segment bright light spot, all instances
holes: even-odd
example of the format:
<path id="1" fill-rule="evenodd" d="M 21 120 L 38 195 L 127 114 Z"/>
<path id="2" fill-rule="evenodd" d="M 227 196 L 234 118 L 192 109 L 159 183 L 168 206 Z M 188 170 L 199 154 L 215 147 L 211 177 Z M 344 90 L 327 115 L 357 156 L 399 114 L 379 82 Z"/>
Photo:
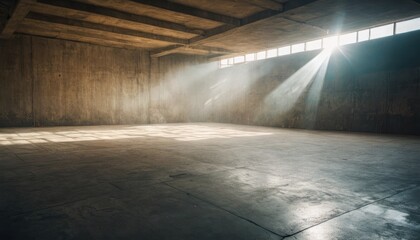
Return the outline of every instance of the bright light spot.
<path id="1" fill-rule="evenodd" d="M 234 58 L 234 62 L 235 64 L 240 63 L 246 62 L 245 61 L 245 57 L 243 56 L 238 56 Z"/>
<path id="2" fill-rule="evenodd" d="M 150 137 L 158 137 L 169 138 L 181 141 L 190 141 L 212 139 L 221 139 L 241 137 L 247 137 L 271 135 L 273 133 L 261 132 L 255 132 L 232 129 L 221 127 L 194 125 L 175 125 L 173 126 L 157 125 L 152 126 L 148 125 L 144 126 L 124 127 L 120 127 L 111 129 L 87 130 L 82 132 L 78 131 L 60 131 L 49 133 L 41 134 L 37 131 L 37 135 L 18 136 L 15 134 L 8 134 L 3 138 L 8 139 L 0 141 L 0 146 L 38 144 L 68 142 L 96 141 L 101 140 L 109 140 L 126 139 Z"/>
<path id="3" fill-rule="evenodd" d="M 362 208 L 361 211 L 373 214 L 383 219 L 386 219 L 390 221 L 396 222 L 407 223 L 408 218 L 410 215 L 404 212 L 403 212 L 396 210 L 386 208 L 379 205 L 369 205 L 367 206 Z"/>
<path id="4" fill-rule="evenodd" d="M 333 36 L 325 38 L 323 40 L 323 48 L 326 49 L 335 49 L 338 45 L 338 36 Z"/>
<path id="5" fill-rule="evenodd" d="M 358 42 L 361 42 L 369 40 L 369 31 L 371 30 L 367 29 L 365 30 L 359 31 L 358 34 Z"/>
<path id="6" fill-rule="evenodd" d="M 342 35 L 339 38 L 339 44 L 340 46 L 356 43 L 357 41 L 357 32 L 352 32 L 354 33 L 350 33 Z"/>
<path id="7" fill-rule="evenodd" d="M 420 18 L 417 18 L 413 19 L 396 23 L 396 34 L 404 33 L 413 31 L 420 30 Z"/>
<path id="8" fill-rule="evenodd" d="M 273 49 L 267 50 L 267 58 L 271 58 L 276 57 L 278 56 L 277 52 L 277 48 L 275 49 Z"/>
<path id="9" fill-rule="evenodd" d="M 220 61 L 220 68 L 224 68 L 229 67 L 228 60 L 229 59 L 224 59 Z"/>
<path id="10" fill-rule="evenodd" d="M 261 60 L 266 59 L 266 51 L 263 51 L 259 52 L 255 55 L 257 55 L 257 60 Z"/>
<path id="11" fill-rule="evenodd" d="M 280 56 L 289 55 L 291 52 L 291 47 L 289 46 L 284 47 L 278 48 L 278 56 Z"/>
<path id="12" fill-rule="evenodd" d="M 370 35 L 370 39 L 376 39 L 385 37 L 390 36 L 392 36 L 394 32 L 394 24 L 388 24 L 390 25 L 379 26 L 381 27 L 372 28 L 370 29 L 371 33 Z"/>
<path id="13" fill-rule="evenodd" d="M 305 49 L 305 44 L 303 43 L 298 44 L 292 45 L 292 53 L 296 53 L 303 52 Z"/>
<path id="14" fill-rule="evenodd" d="M 228 65 L 233 65 L 234 63 L 234 58 L 229 58 L 228 61 Z"/>
<path id="15" fill-rule="evenodd" d="M 322 40 L 321 39 L 312 41 L 306 43 L 306 50 L 309 51 L 320 49 L 322 48 Z"/>
<path id="16" fill-rule="evenodd" d="M 245 57 L 245 61 L 248 62 L 255 61 L 256 60 L 255 53 L 250 53 L 252 54 L 246 54 Z"/>

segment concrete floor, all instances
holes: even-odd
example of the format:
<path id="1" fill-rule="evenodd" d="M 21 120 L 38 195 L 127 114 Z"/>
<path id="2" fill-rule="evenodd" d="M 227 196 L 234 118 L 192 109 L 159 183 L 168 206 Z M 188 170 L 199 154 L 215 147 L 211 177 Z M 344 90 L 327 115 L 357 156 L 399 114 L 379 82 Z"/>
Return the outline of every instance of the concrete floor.
<path id="1" fill-rule="evenodd" d="M 0 129 L 0 239 L 240 239 L 420 239 L 420 138 L 416 137 L 313 131 L 295 130 L 205 123 L 137 126 L 108 126 Z"/>

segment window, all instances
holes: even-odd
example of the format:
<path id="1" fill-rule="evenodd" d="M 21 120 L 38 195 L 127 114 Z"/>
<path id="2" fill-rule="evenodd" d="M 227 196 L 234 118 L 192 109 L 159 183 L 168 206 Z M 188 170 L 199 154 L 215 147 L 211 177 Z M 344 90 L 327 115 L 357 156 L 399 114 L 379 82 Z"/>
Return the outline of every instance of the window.
<path id="1" fill-rule="evenodd" d="M 325 38 L 323 40 L 323 48 L 330 49 L 335 48 L 338 44 L 338 36 L 333 36 Z"/>
<path id="2" fill-rule="evenodd" d="M 300 52 L 316 50 L 324 48 L 325 49 L 332 49 L 338 46 L 342 46 L 359 42 L 367 41 L 372 39 L 376 39 L 403 33 L 420 30 L 420 18 L 416 18 L 408 20 L 362 30 L 356 32 L 348 33 L 338 36 L 328 36 L 322 39 L 315 40 L 283 47 L 257 52 L 220 60 L 219 65 L 220 68 L 230 67 L 235 64 L 249 62 L 282 56 Z"/>
<path id="3" fill-rule="evenodd" d="M 223 68 L 228 67 L 228 59 L 224 59 L 220 61 L 220 67 Z"/>
<path id="4" fill-rule="evenodd" d="M 284 47 L 278 48 L 278 56 L 280 56 L 289 55 L 291 52 L 291 47 L 289 46 Z"/>
<path id="5" fill-rule="evenodd" d="M 322 41 L 320 38 L 319 40 L 311 41 L 306 43 L 306 50 L 308 51 L 320 49 L 322 48 Z"/>
<path id="6" fill-rule="evenodd" d="M 370 30 L 370 39 L 376 39 L 385 37 L 390 36 L 392 36 L 394 33 L 394 24 L 390 24 L 388 25 L 372 28 Z"/>
<path id="7" fill-rule="evenodd" d="M 396 34 L 404 33 L 413 31 L 420 30 L 420 18 L 416 18 L 416 19 L 409 20 L 396 23 Z"/>
<path id="8" fill-rule="evenodd" d="M 358 42 L 361 42 L 369 40 L 369 34 L 370 36 L 369 29 L 367 29 L 365 30 L 359 31 L 358 34 Z"/>
<path id="9" fill-rule="evenodd" d="M 303 52 L 305 49 L 305 44 L 303 43 L 298 44 L 292 45 L 292 53 L 296 53 Z"/>
<path id="10" fill-rule="evenodd" d="M 343 46 L 344 45 L 355 43 L 357 42 L 357 32 L 352 32 L 354 33 L 350 33 L 342 35 L 339 38 L 339 45 Z"/>
<path id="11" fill-rule="evenodd" d="M 245 57 L 243 56 L 238 56 L 234 58 L 234 64 L 241 63 L 245 62 Z"/>
<path id="12" fill-rule="evenodd" d="M 250 53 L 252 54 L 246 54 L 245 57 L 245 61 L 248 62 L 255 61 L 256 60 L 255 53 Z"/>
<path id="13" fill-rule="evenodd" d="M 262 51 L 260 52 L 259 52 L 256 54 L 257 60 L 261 60 L 266 59 L 266 51 Z"/>
<path id="14" fill-rule="evenodd" d="M 267 50 L 267 58 L 270 58 L 277 57 L 278 53 L 277 55 L 277 49 L 278 48 L 274 49 Z"/>

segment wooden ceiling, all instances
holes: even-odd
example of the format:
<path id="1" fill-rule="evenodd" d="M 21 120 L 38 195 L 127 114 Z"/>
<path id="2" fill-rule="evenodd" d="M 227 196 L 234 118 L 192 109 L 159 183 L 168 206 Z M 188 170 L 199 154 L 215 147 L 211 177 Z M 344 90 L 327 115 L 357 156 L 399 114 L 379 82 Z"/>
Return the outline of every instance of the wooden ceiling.
<path id="1" fill-rule="evenodd" d="M 198 0 L 18 0 L 0 0 L 0 18 L 4 18 L 1 28 L 0 37 L 8 38 L 16 34 L 25 34 L 76 41 L 115 47 L 149 50 L 154 58 L 174 53 L 195 54 L 214 56 L 226 55 L 290 43 L 290 41 L 305 40 L 325 35 L 332 30 L 337 19 L 342 19 L 341 28 L 350 29 L 377 22 L 399 19 L 420 14 L 420 6 L 416 1 L 406 0 L 355 0 L 351 1 L 337 0 Z"/>

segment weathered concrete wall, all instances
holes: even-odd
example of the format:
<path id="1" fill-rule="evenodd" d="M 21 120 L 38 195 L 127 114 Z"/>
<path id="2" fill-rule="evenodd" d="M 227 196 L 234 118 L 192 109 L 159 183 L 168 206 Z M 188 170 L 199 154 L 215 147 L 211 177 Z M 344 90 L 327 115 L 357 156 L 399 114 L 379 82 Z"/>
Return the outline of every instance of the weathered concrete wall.
<path id="1" fill-rule="evenodd" d="M 29 38 L 18 38 L 14 41 L 0 41 L 0 122 L 0 126 L 29 126 L 33 123 L 32 104 L 32 88 L 31 55 L 31 43 Z"/>
<path id="2" fill-rule="evenodd" d="M 411 33 L 347 46 L 333 53 L 330 58 L 321 82 L 313 78 L 306 88 L 299 89 L 311 73 L 302 73 L 294 75 L 301 68 L 311 72 L 312 68 L 303 66 L 320 55 L 320 51 L 302 53 L 245 64 L 218 70 L 216 64 L 204 64 L 202 58 L 194 57 L 187 58 L 178 56 L 162 58 L 158 64 L 160 97 L 154 96 L 152 107 L 161 114 L 158 122 L 187 121 L 205 121 L 298 128 L 412 134 L 420 134 L 420 44 L 420 33 Z M 301 94 L 290 94 L 290 92 L 301 90 Z M 294 76 L 292 81 L 286 80 Z M 289 82 L 300 83 L 294 85 Z M 194 74 L 201 72 L 199 76 Z"/>
<path id="3" fill-rule="evenodd" d="M 320 85 L 313 78 L 305 88 L 301 83 L 308 79 L 307 74 L 294 74 L 321 53 L 314 51 L 260 61 L 219 70 L 215 62 L 210 63 L 203 57 L 169 56 L 159 59 L 150 59 L 147 52 L 109 48 L 79 43 L 34 37 L 20 36 L 14 40 L 0 40 L 0 64 L 0 126 L 122 124 L 205 121 L 298 128 L 414 134 L 420 134 L 420 37 L 420 33 L 411 33 L 343 47 L 331 56 Z M 303 91 L 295 97 L 289 93 Z M 286 80 L 295 75 L 294 81 Z M 282 87 L 288 91 L 281 92 Z"/>
<path id="4" fill-rule="evenodd" d="M 411 33 L 343 47 L 331 55 L 322 84 L 318 93 L 314 81 L 307 87 L 289 110 L 284 111 L 285 106 L 284 102 L 290 101 L 290 95 L 283 96 L 279 90 L 284 84 L 287 88 L 287 79 L 300 68 L 316 56 L 320 52 L 311 52 L 292 55 L 239 66 L 226 69 L 220 71 L 215 81 L 221 82 L 227 80 L 236 83 L 225 90 L 226 95 L 224 99 L 219 99 L 218 107 L 219 113 L 213 121 L 297 128 L 301 128 L 390 133 L 420 134 L 420 44 L 420 33 Z M 239 98 L 229 99 L 238 87 L 245 87 L 239 94 Z M 306 78 L 305 74 L 297 74 L 298 78 L 292 81 L 302 82 Z"/>
<path id="5" fill-rule="evenodd" d="M 26 36 L 17 36 L 14 40 L 0 40 L 1 63 L 0 68 L 0 126 L 29 126 L 110 124 L 148 123 L 149 98 L 149 80 L 150 68 L 149 53 L 145 52 L 104 47 L 74 42 Z"/>
<path id="6" fill-rule="evenodd" d="M 151 123 L 189 122 L 200 121 L 205 121 L 205 118 L 201 99 L 206 96 L 200 92 L 206 89 L 206 79 L 213 75 L 217 70 L 217 65 L 214 63 L 207 63 L 207 58 L 201 56 L 187 57 L 184 55 L 172 55 L 156 60 L 152 60 L 151 95 L 151 102 L 150 117 Z"/>

